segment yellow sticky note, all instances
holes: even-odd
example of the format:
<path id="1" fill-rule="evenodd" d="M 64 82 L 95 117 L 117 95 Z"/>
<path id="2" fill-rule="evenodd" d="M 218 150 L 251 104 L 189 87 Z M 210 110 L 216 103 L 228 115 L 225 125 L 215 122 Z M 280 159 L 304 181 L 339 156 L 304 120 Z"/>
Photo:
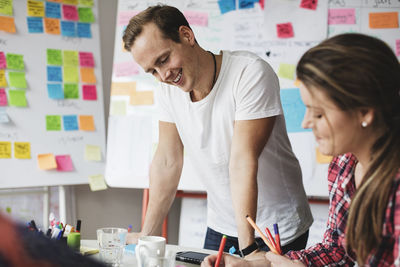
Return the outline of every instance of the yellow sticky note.
<path id="1" fill-rule="evenodd" d="M 92 68 L 80 68 L 81 81 L 84 83 L 88 83 L 95 84 L 96 82 L 96 77 L 94 73 L 94 69 Z"/>
<path id="2" fill-rule="evenodd" d="M 119 101 L 116 100 L 112 100 L 110 106 L 110 115 L 123 116 L 127 115 L 126 114 L 127 109 L 127 105 L 126 101 L 123 100 Z"/>
<path id="3" fill-rule="evenodd" d="M 37 17 L 44 17 L 45 10 L 44 7 L 44 2 L 40 1 L 28 0 L 27 5 L 27 10 L 28 16 Z"/>
<path id="4" fill-rule="evenodd" d="M 40 154 L 37 156 L 38 160 L 38 164 L 40 169 L 43 170 L 48 170 L 55 169 L 57 168 L 57 164 L 55 158 L 53 154 L 49 153 L 50 154 Z"/>
<path id="5" fill-rule="evenodd" d="M 11 158 L 11 142 L 6 142 L 2 141 L 4 142 L 0 142 L 0 158 Z"/>
<path id="6" fill-rule="evenodd" d="M 130 105 L 153 105 L 154 103 L 154 95 L 153 91 L 136 91 L 130 94 Z"/>
<path id="7" fill-rule="evenodd" d="M 107 184 L 106 186 L 105 180 L 103 175 L 91 175 L 93 176 L 89 176 L 89 184 L 91 191 L 96 191 L 103 190 L 107 189 Z"/>
<path id="8" fill-rule="evenodd" d="M 113 82 L 111 86 L 111 95 L 123 95 L 130 96 L 136 89 L 136 83 L 134 82 Z"/>
<path id="9" fill-rule="evenodd" d="M 282 78 L 291 79 L 289 80 L 294 80 L 296 67 L 294 64 L 280 63 L 278 71 L 278 76 Z"/>
<path id="10" fill-rule="evenodd" d="M 4 69 L 0 69 L 0 87 L 2 88 L 7 87 L 7 82 L 6 78 L 5 71 Z"/>
<path id="11" fill-rule="evenodd" d="M 76 5 L 78 5 L 78 0 L 63 0 L 62 2 L 65 4 Z"/>
<path id="12" fill-rule="evenodd" d="M 15 33 L 16 31 L 14 19 L 13 17 L 6 17 L 0 16 L 0 31 L 4 31 L 10 33 Z"/>
<path id="13" fill-rule="evenodd" d="M 66 66 L 64 66 L 63 69 L 64 82 L 69 83 L 78 83 L 79 81 L 78 67 Z"/>
<path id="14" fill-rule="evenodd" d="M 395 28 L 399 28 L 398 16 L 398 12 L 381 12 L 377 13 L 369 13 L 369 27 L 373 29 Z"/>
<path id="15" fill-rule="evenodd" d="M 0 0 L 0 14 L 11 16 L 13 15 L 12 2 L 14 1 L 10 0 Z"/>
<path id="16" fill-rule="evenodd" d="M 328 156 L 321 154 L 321 153 L 317 147 L 316 150 L 316 159 L 317 163 L 323 164 L 330 163 L 332 160 L 332 156 Z"/>
<path id="17" fill-rule="evenodd" d="M 31 154 L 30 143 L 28 142 L 14 142 L 14 152 L 15 158 L 22 159 L 29 159 L 31 158 Z"/>
<path id="18" fill-rule="evenodd" d="M 95 130 L 95 126 L 93 116 L 89 115 L 79 115 L 79 124 L 80 130 L 87 131 L 93 131 Z"/>
<path id="19" fill-rule="evenodd" d="M 78 52 L 77 51 L 69 50 L 64 50 L 63 53 L 63 62 L 64 66 L 70 66 L 77 67 L 79 64 Z"/>
<path id="20" fill-rule="evenodd" d="M 94 6 L 94 1 L 92 0 L 79 0 L 79 4 L 83 6 L 92 7 Z"/>
<path id="21" fill-rule="evenodd" d="M 45 31 L 47 34 L 51 34 L 60 35 L 61 30 L 60 29 L 60 20 L 55 18 L 44 18 Z"/>
<path id="22" fill-rule="evenodd" d="M 92 145 L 86 145 L 85 148 L 85 160 L 90 161 L 101 161 L 101 150 L 100 146 Z"/>

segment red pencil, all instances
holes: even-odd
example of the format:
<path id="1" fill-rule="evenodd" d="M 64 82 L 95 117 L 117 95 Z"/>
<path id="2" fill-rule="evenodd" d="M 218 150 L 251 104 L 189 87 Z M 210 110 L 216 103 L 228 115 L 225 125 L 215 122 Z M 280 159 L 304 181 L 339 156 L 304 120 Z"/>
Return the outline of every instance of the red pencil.
<path id="1" fill-rule="evenodd" d="M 220 263 L 222 256 L 226 241 L 226 235 L 223 235 L 222 239 L 221 240 L 218 253 L 216 261 L 214 267 L 218 267 Z"/>

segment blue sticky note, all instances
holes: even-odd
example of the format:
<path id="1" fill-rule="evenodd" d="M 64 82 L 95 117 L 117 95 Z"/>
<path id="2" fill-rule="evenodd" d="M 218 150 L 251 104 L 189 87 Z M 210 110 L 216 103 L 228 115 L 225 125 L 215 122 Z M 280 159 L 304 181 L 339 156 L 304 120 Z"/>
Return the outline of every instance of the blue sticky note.
<path id="1" fill-rule="evenodd" d="M 53 82 L 62 82 L 62 71 L 61 67 L 57 66 L 47 66 L 47 80 Z"/>
<path id="2" fill-rule="evenodd" d="M 76 26 L 75 22 L 67 21 L 61 21 L 61 30 L 62 36 L 71 37 L 76 37 Z"/>
<path id="3" fill-rule="evenodd" d="M 43 19 L 40 17 L 27 17 L 27 21 L 28 29 L 29 33 L 43 33 Z"/>
<path id="4" fill-rule="evenodd" d="M 130 244 L 125 246 L 125 250 L 126 252 L 135 253 L 136 244 Z"/>
<path id="5" fill-rule="evenodd" d="M 306 108 L 301 99 L 300 92 L 298 88 L 292 89 L 282 89 L 280 92 L 283 109 L 286 122 L 287 132 L 302 132 L 311 131 L 311 129 L 305 129 L 300 126 L 304 117 Z"/>
<path id="6" fill-rule="evenodd" d="M 64 95 L 62 87 L 62 84 L 47 84 L 47 86 L 48 94 L 49 98 L 54 99 L 64 99 Z"/>
<path id="7" fill-rule="evenodd" d="M 77 31 L 78 37 L 83 38 L 92 38 L 91 29 L 90 23 L 79 23 L 78 21 L 77 27 Z"/>
<path id="8" fill-rule="evenodd" d="M 51 18 L 56 18 L 61 19 L 61 6 L 59 3 L 47 2 L 46 1 L 45 11 L 46 17 Z"/>
<path id="9" fill-rule="evenodd" d="M 227 12 L 235 10 L 236 8 L 235 0 L 219 0 L 218 3 L 220 10 L 221 14 L 227 13 Z"/>
<path id="10" fill-rule="evenodd" d="M 239 9 L 245 9 L 254 8 L 254 0 L 239 0 Z"/>
<path id="11" fill-rule="evenodd" d="M 64 130 L 67 131 L 77 130 L 79 129 L 78 124 L 78 120 L 76 115 L 65 115 L 63 116 L 63 120 Z"/>

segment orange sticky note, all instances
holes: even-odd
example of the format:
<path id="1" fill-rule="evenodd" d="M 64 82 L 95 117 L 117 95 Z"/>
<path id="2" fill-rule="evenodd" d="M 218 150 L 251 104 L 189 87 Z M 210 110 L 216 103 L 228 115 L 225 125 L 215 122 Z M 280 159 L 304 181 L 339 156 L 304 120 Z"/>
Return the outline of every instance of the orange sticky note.
<path id="1" fill-rule="evenodd" d="M 14 20 L 14 18 L 12 17 L 6 17 L 0 16 L 0 31 L 3 31 L 11 33 L 15 33 L 16 31 Z"/>
<path id="2" fill-rule="evenodd" d="M 373 29 L 394 28 L 399 28 L 398 16 L 398 12 L 381 12 L 377 13 L 369 13 L 369 27 Z"/>
<path id="3" fill-rule="evenodd" d="M 154 103 L 154 95 L 153 91 L 134 91 L 130 96 L 130 105 L 153 105 Z"/>
<path id="4" fill-rule="evenodd" d="M 60 35 L 60 21 L 59 19 L 51 18 L 44 18 L 45 30 L 46 33 L 51 34 L 55 34 Z"/>
<path id="5" fill-rule="evenodd" d="M 324 155 L 320 152 L 318 148 L 316 148 L 316 159 L 317 163 L 323 164 L 330 163 L 332 160 L 332 156 L 328 156 Z"/>
<path id="6" fill-rule="evenodd" d="M 38 160 L 38 164 L 40 169 L 43 170 L 48 170 L 55 169 L 57 168 L 57 164 L 54 155 L 50 153 L 51 154 L 40 154 L 37 156 Z"/>
<path id="7" fill-rule="evenodd" d="M 92 84 L 96 83 L 96 77 L 94 73 L 94 69 L 92 68 L 80 68 L 81 81 L 84 83 L 92 83 Z"/>
<path id="8" fill-rule="evenodd" d="M 111 86 L 111 95 L 124 95 L 129 96 L 134 92 L 136 91 L 136 83 L 134 82 L 113 82 Z"/>
<path id="9" fill-rule="evenodd" d="M 94 131 L 95 129 L 94 121 L 93 116 L 89 115 L 79 115 L 79 124 L 80 130 L 87 131 Z"/>

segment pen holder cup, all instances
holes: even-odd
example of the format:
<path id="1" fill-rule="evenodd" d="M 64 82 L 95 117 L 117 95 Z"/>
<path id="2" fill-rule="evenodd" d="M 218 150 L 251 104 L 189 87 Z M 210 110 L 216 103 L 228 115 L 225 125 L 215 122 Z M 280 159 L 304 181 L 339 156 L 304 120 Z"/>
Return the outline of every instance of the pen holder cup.
<path id="1" fill-rule="evenodd" d="M 80 233 L 74 232 L 72 233 L 70 233 L 67 237 L 67 243 L 68 247 L 69 247 L 74 250 L 79 251 L 80 249 L 80 243 L 81 237 Z"/>

